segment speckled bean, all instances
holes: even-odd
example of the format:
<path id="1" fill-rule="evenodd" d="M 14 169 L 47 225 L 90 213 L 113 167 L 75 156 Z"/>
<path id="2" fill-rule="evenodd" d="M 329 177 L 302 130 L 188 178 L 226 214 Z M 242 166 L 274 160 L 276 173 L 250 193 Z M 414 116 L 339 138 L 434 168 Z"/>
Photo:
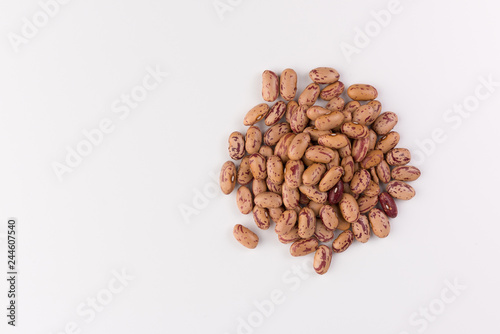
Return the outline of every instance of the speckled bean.
<path id="1" fill-rule="evenodd" d="M 372 230 L 375 235 L 380 238 L 384 238 L 388 236 L 390 232 L 390 224 L 389 220 L 382 210 L 376 208 L 372 208 L 369 213 L 368 216 Z"/>
<path id="2" fill-rule="evenodd" d="M 315 83 L 310 83 L 304 90 L 300 95 L 298 99 L 298 102 L 300 106 L 310 106 L 314 105 L 320 93 L 320 89 L 319 85 Z"/>
<path id="3" fill-rule="evenodd" d="M 322 246 L 319 246 L 315 253 L 314 259 L 313 262 L 313 267 L 317 274 L 322 275 L 326 273 L 329 269 L 331 263 L 332 255 L 332 251 L 329 247 L 325 245 L 320 245 Z"/>
<path id="4" fill-rule="evenodd" d="M 231 161 L 226 161 L 223 165 L 221 169 L 219 180 L 220 186 L 221 189 L 224 194 L 229 194 L 234 190 L 236 182 L 236 168 L 235 164 Z"/>
<path id="5" fill-rule="evenodd" d="M 343 217 L 347 222 L 351 223 L 355 221 L 359 218 L 360 213 L 359 212 L 359 207 L 357 202 L 355 198 L 351 195 L 347 193 L 344 193 L 342 198 L 339 204 L 339 207 Z"/>
<path id="6" fill-rule="evenodd" d="M 394 148 L 387 152 L 386 156 L 386 160 L 389 165 L 394 166 L 400 166 L 405 165 L 409 163 L 411 159 L 411 154 L 409 150 L 405 148 Z"/>
<path id="7" fill-rule="evenodd" d="M 240 212 L 245 215 L 251 212 L 253 208 L 253 204 L 252 195 L 250 191 L 247 187 L 243 186 L 242 186 L 238 188 L 236 195 L 236 200 L 237 206 Z"/>
<path id="8" fill-rule="evenodd" d="M 262 96 L 264 100 L 268 102 L 272 102 L 276 100 L 278 96 L 279 92 L 279 80 L 278 76 L 274 72 L 267 70 L 263 72 L 262 77 Z"/>
<path id="9" fill-rule="evenodd" d="M 394 128 L 398 121 L 398 118 L 396 114 L 392 112 L 385 112 L 381 114 L 377 117 L 377 118 L 372 125 L 372 129 L 379 135 L 385 135 L 387 134 Z"/>
<path id="10" fill-rule="evenodd" d="M 391 170 L 391 175 L 393 179 L 401 181 L 413 181 L 417 180 L 420 176 L 421 174 L 420 170 L 416 167 L 412 166 L 398 166 Z"/>
<path id="11" fill-rule="evenodd" d="M 240 224 L 236 224 L 233 229 L 233 235 L 238 242 L 247 248 L 252 249 L 256 248 L 257 244 L 258 244 L 259 240 L 258 236 L 253 232 Z"/>
<path id="12" fill-rule="evenodd" d="M 312 238 L 298 240 L 293 243 L 290 248 L 290 254 L 295 257 L 302 256 L 315 252 L 318 247 L 319 243 L 317 239 L 314 237 L 310 237 Z"/>
<path id="13" fill-rule="evenodd" d="M 268 114 L 265 119 L 265 125 L 270 126 L 271 126 L 275 124 L 281 120 L 286 111 L 286 103 L 282 101 L 277 101 L 271 108 Z"/>
<path id="14" fill-rule="evenodd" d="M 352 99 L 356 101 L 364 101 L 373 100 L 377 98 L 378 94 L 377 90 L 373 86 L 365 84 L 354 84 L 349 87 L 347 91 L 347 95 Z"/>
<path id="15" fill-rule="evenodd" d="M 352 224 L 352 229 L 354 236 L 356 240 L 362 243 L 366 243 L 369 240 L 370 236 L 370 226 L 368 218 L 364 215 L 360 215 L 359 219 Z"/>
<path id="16" fill-rule="evenodd" d="M 269 210 L 258 206 L 254 206 L 253 211 L 253 215 L 254 221 L 256 225 L 259 229 L 265 230 L 269 229 L 270 225 L 270 219 L 268 211 Z"/>
<path id="17" fill-rule="evenodd" d="M 344 252 L 352 243 L 354 239 L 354 235 L 352 231 L 351 230 L 347 230 L 343 232 L 333 241 L 332 247 L 333 251 L 333 252 L 338 253 Z"/>
<path id="18" fill-rule="evenodd" d="M 234 160 L 238 160 L 242 159 L 245 154 L 245 138 L 240 132 L 236 131 L 232 133 L 231 133 L 228 140 L 228 150 L 230 157 Z"/>
<path id="19" fill-rule="evenodd" d="M 283 99 L 287 101 L 293 100 L 295 97 L 297 89 L 297 76 L 296 72 L 292 69 L 287 68 L 281 73 L 280 80 L 280 93 Z"/>
<path id="20" fill-rule="evenodd" d="M 329 101 L 334 98 L 340 96 L 343 92 L 345 87 L 343 83 L 339 81 L 336 82 L 325 87 L 320 93 L 320 98 L 324 100 Z"/>
<path id="21" fill-rule="evenodd" d="M 254 107 L 248 112 L 244 118 L 243 124 L 246 126 L 250 126 L 253 125 L 262 119 L 266 117 L 269 111 L 269 106 L 265 103 L 261 103 Z"/>
<path id="22" fill-rule="evenodd" d="M 408 200 L 414 197 L 415 195 L 415 191 L 413 187 L 402 181 L 394 180 L 390 182 L 389 182 L 386 187 L 386 191 L 394 198 L 404 200 Z"/>

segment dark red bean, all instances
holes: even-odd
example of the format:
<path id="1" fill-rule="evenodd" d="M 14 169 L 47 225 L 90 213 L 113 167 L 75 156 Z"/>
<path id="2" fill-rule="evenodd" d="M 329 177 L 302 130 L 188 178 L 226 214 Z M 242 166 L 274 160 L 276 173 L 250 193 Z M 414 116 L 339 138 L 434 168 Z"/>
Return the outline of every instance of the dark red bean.
<path id="1" fill-rule="evenodd" d="M 331 205 L 339 203 L 343 195 L 344 191 L 344 185 L 342 181 L 339 181 L 329 192 L 328 196 L 328 200 Z"/>
<path id="2" fill-rule="evenodd" d="M 307 206 L 310 201 L 310 200 L 306 195 L 301 192 L 300 193 L 299 204 L 304 205 L 302 206 Z"/>
<path id="3" fill-rule="evenodd" d="M 383 210 L 387 216 L 391 218 L 395 218 L 398 214 L 398 210 L 395 202 L 393 198 L 386 192 L 382 192 L 379 196 L 379 201 Z"/>

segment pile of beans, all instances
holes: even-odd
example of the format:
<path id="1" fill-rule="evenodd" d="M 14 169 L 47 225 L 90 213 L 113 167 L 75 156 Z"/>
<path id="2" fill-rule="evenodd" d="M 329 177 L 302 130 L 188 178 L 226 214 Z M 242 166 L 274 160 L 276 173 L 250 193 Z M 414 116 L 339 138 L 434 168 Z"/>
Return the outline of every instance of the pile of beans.
<path id="1" fill-rule="evenodd" d="M 395 200 L 409 200 L 415 196 L 415 190 L 406 182 L 416 180 L 421 174 L 418 168 L 408 165 L 411 158 L 409 149 L 396 147 L 400 139 L 399 133 L 393 130 L 399 119 L 394 112 L 382 112 L 382 104 L 376 100 L 378 93 L 373 86 L 365 84 L 355 84 L 348 87 L 345 95 L 345 86 L 339 79 L 339 74 L 334 68 L 320 67 L 309 72 L 312 81 L 297 98 L 297 73 L 291 69 L 284 70 L 280 77 L 274 72 L 267 70 L 262 73 L 262 97 L 267 102 L 273 102 L 272 107 L 263 102 L 252 108 L 243 119 L 243 124 L 248 127 L 246 134 L 235 131 L 228 136 L 230 159 L 240 161 L 238 168 L 233 161 L 224 162 L 220 175 L 220 186 L 223 194 L 230 194 L 238 183 L 236 203 L 241 213 L 246 214 L 252 213 L 256 226 L 263 231 L 269 229 L 273 220 L 278 240 L 285 245 L 291 243 L 290 252 L 292 256 L 303 256 L 314 252 L 314 269 L 319 274 L 325 274 L 329 269 L 333 253 L 342 253 L 356 240 L 364 244 L 369 240 L 371 233 L 380 238 L 386 238 L 390 231 L 389 218 L 395 218 L 398 212 Z M 234 238 L 244 246 L 251 249 L 255 248 L 259 241 L 258 236 L 247 227 L 237 224 L 233 230 Z M 264 131 L 256 124 L 262 120 L 268 128 Z M 335 238 L 335 230 L 341 231 Z"/>

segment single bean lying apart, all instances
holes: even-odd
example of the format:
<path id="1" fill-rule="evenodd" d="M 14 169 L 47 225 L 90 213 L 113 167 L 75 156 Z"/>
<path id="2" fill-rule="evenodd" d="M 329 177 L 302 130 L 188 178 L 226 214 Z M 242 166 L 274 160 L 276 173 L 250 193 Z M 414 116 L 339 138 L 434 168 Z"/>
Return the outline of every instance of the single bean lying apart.
<path id="1" fill-rule="evenodd" d="M 243 119 L 243 125 L 248 126 L 246 133 L 235 131 L 228 136 L 228 152 L 231 159 L 223 164 L 220 175 L 220 188 L 225 195 L 230 194 L 238 183 L 236 198 L 237 209 L 244 215 L 252 213 L 257 229 L 270 230 L 271 222 L 275 222 L 274 230 L 279 241 L 284 244 L 291 244 L 290 254 L 295 257 L 314 253 L 313 268 L 319 275 L 325 274 L 330 267 L 333 254 L 344 252 L 355 241 L 366 243 L 372 234 L 379 238 L 386 238 L 390 231 L 389 218 L 396 218 L 398 211 L 396 200 L 409 200 L 415 196 L 415 189 L 406 182 L 417 180 L 422 175 L 418 168 L 410 165 L 411 155 L 409 149 L 397 147 L 401 135 L 394 130 L 399 118 L 394 112 L 382 111 L 382 105 L 377 99 L 378 93 L 374 86 L 363 84 L 355 84 L 345 88 L 337 71 L 328 67 L 319 67 L 310 71 L 309 76 L 312 81 L 301 93 L 297 92 L 297 73 L 292 69 L 285 69 L 280 76 L 268 69 L 262 73 L 262 97 L 267 103 L 261 103 L 250 109 Z M 234 238 L 248 249 L 256 248 L 259 240 L 257 234 L 244 226 L 236 224 L 233 229 Z M 267 130 L 257 125 L 261 121 L 268 126 Z M 240 162 L 238 168 L 232 160 Z"/>

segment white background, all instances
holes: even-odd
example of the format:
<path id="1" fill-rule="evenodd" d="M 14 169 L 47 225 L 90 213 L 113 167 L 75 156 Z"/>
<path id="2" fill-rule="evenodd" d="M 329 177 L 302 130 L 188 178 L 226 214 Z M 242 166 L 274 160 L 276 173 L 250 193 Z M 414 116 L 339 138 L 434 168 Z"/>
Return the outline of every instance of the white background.
<path id="1" fill-rule="evenodd" d="M 0 8 L 0 228 L 1 269 L 6 267 L 6 220 L 12 216 L 18 219 L 19 244 L 18 327 L 6 326 L 7 285 L 3 273 L 0 285 L 1 333 L 263 333 L 442 333 L 499 332 L 499 221 L 497 213 L 500 181 L 498 176 L 500 79 L 499 5 L 492 1 L 429 1 L 401 0 L 398 13 L 349 59 L 341 52 L 341 42 L 355 46 L 356 30 L 373 25 L 373 11 L 388 10 L 388 0 L 366 1 L 232 1 L 231 10 L 218 16 L 212 1 L 118 1 L 74 0 L 67 4 L 16 52 L 8 39 L 9 33 L 21 34 L 24 20 L 40 12 L 38 1 L 1 1 Z M 258 231 L 262 243 L 252 252 L 240 246 L 232 237 L 232 228 L 237 222 L 255 228 L 251 216 L 241 216 L 236 207 L 234 193 L 228 196 L 213 192 L 221 164 L 227 160 L 227 137 L 233 130 L 246 131 L 241 119 L 250 108 L 260 102 L 261 71 L 294 68 L 299 74 L 299 89 L 308 84 L 308 70 L 318 66 L 336 67 L 346 85 L 362 82 L 376 85 L 384 110 L 399 113 L 400 146 L 423 152 L 417 143 L 428 142 L 435 130 L 447 138 L 420 158 L 421 179 L 413 183 L 418 195 L 410 202 L 398 202 L 400 214 L 393 222 L 390 237 L 355 244 L 343 254 L 335 255 L 328 274 L 299 276 L 290 271 L 311 259 L 289 257 L 288 246 L 278 243 L 273 231 Z M 85 138 L 81 131 L 94 129 L 106 117 L 116 126 L 71 173 L 64 174 L 60 183 L 53 169 L 53 162 L 64 163 L 68 147 L 74 148 Z M 112 103 L 142 83 L 148 68 L 157 66 L 170 75 L 124 119 L 112 111 Z M 91 321 L 76 310 L 90 298 L 103 297 L 115 271 L 124 270 L 133 278 Z M 453 105 L 474 101 L 475 90 L 489 75 L 498 85 L 468 116 L 446 121 L 443 117 Z M 239 328 L 240 321 L 260 321 L 254 301 L 268 300 L 273 290 L 281 291 L 285 298 L 257 327 Z M 466 287 L 430 321 L 418 315 L 422 308 L 437 307 L 447 280 Z M 188 206 L 198 211 L 187 219 L 179 212 Z"/>

